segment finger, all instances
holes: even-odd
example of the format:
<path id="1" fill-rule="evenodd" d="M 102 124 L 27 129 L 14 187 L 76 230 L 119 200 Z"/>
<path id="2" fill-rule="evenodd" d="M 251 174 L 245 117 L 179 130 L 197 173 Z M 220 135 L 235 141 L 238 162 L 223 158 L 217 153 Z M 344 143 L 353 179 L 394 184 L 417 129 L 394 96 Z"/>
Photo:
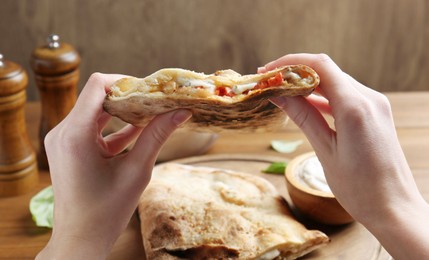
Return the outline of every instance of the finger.
<path id="1" fill-rule="evenodd" d="M 176 110 L 157 116 L 146 126 L 136 142 L 133 148 L 126 157 L 125 163 L 134 164 L 138 163 L 142 166 L 147 165 L 153 165 L 162 146 L 168 138 L 175 130 L 192 116 L 191 112 L 187 110 Z"/>
<path id="2" fill-rule="evenodd" d="M 264 73 L 268 71 L 265 67 L 258 67 L 257 72 L 259 74 Z"/>
<path id="3" fill-rule="evenodd" d="M 354 88 L 341 69 L 334 63 L 330 57 L 324 54 L 289 54 L 265 65 L 265 69 L 271 70 L 277 67 L 294 64 L 304 64 L 314 69 L 320 75 L 320 84 L 319 86 L 325 97 L 331 102 L 331 106 L 335 109 L 335 106 L 332 102 L 352 99 L 357 90 Z"/>
<path id="4" fill-rule="evenodd" d="M 126 76 L 122 75 L 113 74 L 109 74 L 94 73 L 90 77 L 84 87 L 73 109 L 69 114 L 76 119 L 76 123 L 84 125 L 88 125 L 88 122 L 96 122 L 103 111 L 102 105 L 106 96 L 106 94 L 115 81 Z"/>
<path id="5" fill-rule="evenodd" d="M 106 112 L 102 112 L 98 120 L 98 133 L 100 136 L 103 130 L 110 120 L 111 120 L 112 116 Z"/>
<path id="6" fill-rule="evenodd" d="M 311 54 L 303 53 L 301 54 L 288 54 L 266 64 L 263 68 L 264 68 L 268 70 L 272 70 L 279 67 L 288 65 L 305 64 L 305 61 L 309 61 L 314 54 Z"/>
<path id="7" fill-rule="evenodd" d="M 325 119 L 317 109 L 304 98 L 299 96 L 300 97 L 278 97 L 271 99 L 274 104 L 286 112 L 290 118 L 304 132 L 312 146 L 316 151 L 325 152 L 329 152 L 334 148 L 332 143 L 335 133 L 329 126 Z"/>
<path id="8" fill-rule="evenodd" d="M 143 128 L 136 127 L 132 125 L 126 125 L 122 129 L 103 138 L 102 152 L 101 152 L 103 156 L 107 157 L 111 157 L 116 155 L 120 153 L 126 149 L 131 143 L 133 143 L 143 130 Z"/>
<path id="9" fill-rule="evenodd" d="M 323 113 L 332 115 L 332 110 L 327 99 L 321 96 L 312 94 L 311 96 L 306 97 L 307 101 L 320 111 Z"/>
<path id="10" fill-rule="evenodd" d="M 359 82 L 351 76 L 349 74 L 345 73 L 344 73 L 345 75 L 348 79 L 353 85 L 357 90 L 366 96 L 371 96 L 375 94 L 379 94 L 380 93 L 366 86 Z"/>
<path id="11" fill-rule="evenodd" d="M 323 113 L 330 114 L 332 113 L 331 108 L 329 105 L 329 101 L 325 98 L 321 96 L 323 96 L 323 90 L 319 89 L 321 88 L 316 88 L 314 92 L 312 93 L 317 93 L 321 95 L 314 95 L 314 94 L 307 97 L 307 100 L 320 111 Z M 269 70 L 265 66 L 263 67 L 259 67 L 257 71 L 259 73 L 264 73 Z"/>

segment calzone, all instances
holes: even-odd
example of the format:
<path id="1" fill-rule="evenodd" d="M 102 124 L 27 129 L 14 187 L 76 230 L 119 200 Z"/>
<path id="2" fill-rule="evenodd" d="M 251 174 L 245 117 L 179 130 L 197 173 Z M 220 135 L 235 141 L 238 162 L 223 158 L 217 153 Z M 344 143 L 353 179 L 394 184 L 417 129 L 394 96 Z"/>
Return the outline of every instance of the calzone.
<path id="1" fill-rule="evenodd" d="M 175 68 L 162 69 L 144 78 L 129 77 L 118 80 L 111 88 L 105 99 L 104 108 L 108 113 L 137 126 L 144 126 L 156 115 L 180 108 L 191 110 L 193 115 L 185 127 L 195 130 L 217 132 L 228 130 L 261 131 L 274 130 L 283 125 L 286 117 L 282 111 L 270 102 L 269 98 L 279 96 L 286 96 L 309 95 L 319 85 L 319 77 L 315 71 L 306 65 L 292 65 L 278 68 L 261 74 L 241 75 L 232 70 L 221 70 L 209 75 L 187 70 Z"/>

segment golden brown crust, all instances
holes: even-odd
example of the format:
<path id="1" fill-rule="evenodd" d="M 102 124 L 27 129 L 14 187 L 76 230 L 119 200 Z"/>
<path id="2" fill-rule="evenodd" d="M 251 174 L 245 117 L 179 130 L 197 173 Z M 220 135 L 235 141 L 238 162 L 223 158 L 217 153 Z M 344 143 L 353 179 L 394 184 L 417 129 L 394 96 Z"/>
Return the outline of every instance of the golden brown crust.
<path id="1" fill-rule="evenodd" d="M 250 259 L 257 259 L 264 255 L 272 254 L 265 259 L 293 259 L 311 251 L 325 244 L 329 241 L 328 237 L 320 231 L 308 230 L 301 224 L 294 219 L 285 201 L 270 183 L 264 179 L 253 175 L 231 171 L 202 167 L 196 167 L 169 163 L 155 167 L 151 182 L 142 195 L 139 204 L 139 213 L 144 244 L 148 259 Z"/>
<path id="2" fill-rule="evenodd" d="M 104 109 L 109 113 L 129 123 L 139 126 L 144 126 L 156 115 L 180 108 L 192 110 L 193 117 L 185 126 L 193 130 L 218 132 L 227 130 L 262 131 L 275 130 L 284 125 L 286 117 L 282 111 L 270 102 L 269 98 L 277 96 L 286 96 L 309 95 L 317 86 L 319 82 L 319 76 L 310 68 L 303 65 L 295 65 L 280 68 L 266 73 L 242 76 L 231 70 L 220 71 L 214 74 L 208 75 L 180 69 L 163 69 L 143 79 L 131 78 L 122 79 L 113 86 L 104 103 Z M 221 96 L 216 95 L 206 89 L 198 89 L 186 87 L 178 88 L 179 82 L 184 78 L 199 80 L 207 80 L 216 84 L 230 86 L 262 81 L 274 76 L 280 71 L 285 75 L 292 75 L 285 78 L 281 86 L 267 88 L 250 91 L 248 95 L 240 94 L 233 97 Z"/>

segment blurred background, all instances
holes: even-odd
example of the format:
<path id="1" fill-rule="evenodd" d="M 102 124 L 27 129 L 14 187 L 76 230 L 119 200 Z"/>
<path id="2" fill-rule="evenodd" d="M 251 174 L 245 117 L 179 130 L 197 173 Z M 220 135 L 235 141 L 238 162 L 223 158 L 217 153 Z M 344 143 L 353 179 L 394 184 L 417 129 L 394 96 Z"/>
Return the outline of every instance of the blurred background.
<path id="1" fill-rule="evenodd" d="M 363 83 L 379 91 L 416 91 L 429 89 L 429 2 L 425 0 L 326 0 L 322 1 L 302 0 L 139 0 L 70 0 L 66 1 L 50 0 L 0 0 L 0 51 L 7 59 L 18 63 L 26 68 L 30 76 L 28 91 L 29 100 L 39 99 L 29 62 L 33 49 L 45 44 L 47 36 L 52 33 L 58 34 L 62 41 L 73 45 L 82 56 L 79 90 L 93 72 L 119 73 L 142 77 L 164 67 L 178 67 L 208 73 L 221 69 L 231 68 L 243 74 L 256 72 L 257 67 L 286 54 L 300 52 L 327 53 L 348 73 Z"/>

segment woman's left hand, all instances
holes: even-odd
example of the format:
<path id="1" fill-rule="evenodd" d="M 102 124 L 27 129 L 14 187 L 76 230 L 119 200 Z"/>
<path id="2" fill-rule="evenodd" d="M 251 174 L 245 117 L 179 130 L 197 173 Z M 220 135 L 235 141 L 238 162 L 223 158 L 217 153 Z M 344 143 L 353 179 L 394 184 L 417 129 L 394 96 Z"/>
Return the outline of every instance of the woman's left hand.
<path id="1" fill-rule="evenodd" d="M 101 132 L 108 122 L 111 116 L 104 111 L 102 105 L 109 87 L 118 79 L 125 76 L 119 75 L 109 75 L 97 73 L 91 76 L 83 89 L 75 106 L 68 116 L 46 135 L 45 145 L 48 158 L 55 200 L 53 234 L 47 246 L 37 257 L 42 258 L 83 258 L 88 259 L 105 258 L 119 235 L 126 227 L 137 205 L 139 197 L 149 182 L 154 164 L 161 147 L 174 130 L 191 117 L 191 112 L 186 110 L 176 110 L 156 117 L 144 129 L 128 125 L 117 132 L 104 137 Z M 124 152 L 127 147 L 135 141 L 135 144 L 131 150 Z"/>

